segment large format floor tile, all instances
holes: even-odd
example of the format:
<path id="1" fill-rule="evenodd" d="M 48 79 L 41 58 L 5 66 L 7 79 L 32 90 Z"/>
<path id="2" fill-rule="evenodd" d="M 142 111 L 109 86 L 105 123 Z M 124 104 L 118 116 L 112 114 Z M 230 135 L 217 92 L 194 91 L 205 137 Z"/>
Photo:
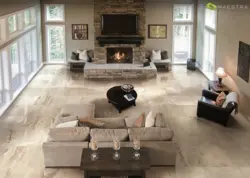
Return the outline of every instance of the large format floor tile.
<path id="1" fill-rule="evenodd" d="M 152 110 L 159 111 L 163 113 L 173 129 L 175 134 L 175 140 L 178 146 L 177 163 L 176 167 L 171 167 L 153 168 L 147 172 L 147 178 L 215 178 L 219 177 L 238 178 L 246 178 L 250 177 L 250 131 L 249 133 L 250 125 L 249 121 L 236 119 L 230 127 L 224 127 L 206 120 L 201 119 L 197 119 L 196 114 L 197 101 L 200 97 L 202 88 L 207 88 L 207 81 L 200 72 L 187 71 L 184 66 L 174 66 L 172 72 L 159 72 L 157 78 L 145 80 L 85 80 L 82 73 L 70 73 L 65 66 L 59 66 L 53 65 L 44 67 L 1 118 L 0 123 L 0 177 L 7 178 L 83 178 L 83 171 L 75 169 L 44 169 L 43 162 L 42 144 L 47 138 L 47 133 L 49 128 L 53 123 L 55 117 L 62 107 L 68 104 L 79 104 L 83 103 L 94 102 L 96 106 L 95 117 L 110 117 L 120 115 L 113 106 L 107 103 L 106 92 L 110 87 L 127 83 L 133 84 L 138 94 L 137 106 L 123 111 L 121 115 L 130 115 Z"/>

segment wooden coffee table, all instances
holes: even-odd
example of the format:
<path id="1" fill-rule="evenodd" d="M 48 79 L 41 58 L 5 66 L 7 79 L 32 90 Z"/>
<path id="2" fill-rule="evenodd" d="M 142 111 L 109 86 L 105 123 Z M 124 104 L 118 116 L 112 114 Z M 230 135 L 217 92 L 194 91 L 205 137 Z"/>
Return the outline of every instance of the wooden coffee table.
<path id="1" fill-rule="evenodd" d="M 81 169 L 84 170 L 85 174 L 85 178 L 100 178 L 103 176 L 127 176 L 130 178 L 146 178 L 145 173 L 150 167 L 150 161 L 147 150 L 146 148 L 142 148 L 140 151 L 140 160 L 135 160 L 133 159 L 133 155 L 134 151 L 133 148 L 121 148 L 119 152 L 121 156 L 120 160 L 114 160 L 113 158 L 114 150 L 111 148 L 100 148 L 99 150 L 98 148 L 99 158 L 97 161 L 93 161 L 89 158 L 92 152 L 90 149 L 83 149 L 83 151 L 81 163 Z"/>

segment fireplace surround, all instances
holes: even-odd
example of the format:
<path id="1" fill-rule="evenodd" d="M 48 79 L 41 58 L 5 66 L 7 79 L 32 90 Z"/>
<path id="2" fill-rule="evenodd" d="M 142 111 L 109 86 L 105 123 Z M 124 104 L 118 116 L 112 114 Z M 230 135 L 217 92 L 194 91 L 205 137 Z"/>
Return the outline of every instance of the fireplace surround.
<path id="1" fill-rule="evenodd" d="M 94 26 L 95 30 L 94 31 L 95 41 L 94 56 L 93 63 L 102 64 L 107 64 L 109 60 L 107 59 L 108 55 L 108 48 L 132 48 L 132 64 L 142 64 L 145 59 L 145 47 L 144 40 L 146 35 L 145 22 L 145 0 L 136 0 L 131 1 L 123 0 L 111 0 L 107 1 L 101 0 L 94 0 Z M 137 35 L 102 35 L 102 14 L 136 14 L 138 18 L 138 30 Z"/>
<path id="2" fill-rule="evenodd" d="M 113 48 L 106 48 L 107 52 L 107 63 L 133 63 L 133 52 L 132 48 L 128 47 L 117 47 Z"/>

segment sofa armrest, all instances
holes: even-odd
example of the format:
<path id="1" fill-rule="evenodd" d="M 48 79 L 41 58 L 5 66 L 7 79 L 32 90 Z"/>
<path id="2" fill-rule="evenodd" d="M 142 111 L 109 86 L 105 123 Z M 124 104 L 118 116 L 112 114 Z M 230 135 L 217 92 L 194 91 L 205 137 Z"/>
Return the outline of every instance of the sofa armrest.
<path id="1" fill-rule="evenodd" d="M 200 117 L 210 118 L 212 120 L 217 120 L 218 118 L 222 121 L 227 120 L 229 115 L 230 115 L 230 112 L 228 112 L 228 109 L 223 108 L 216 106 L 218 105 L 213 105 L 200 101 L 198 101 L 197 112 L 197 116 Z"/>
<path id="2" fill-rule="evenodd" d="M 88 142 L 46 142 L 42 145 L 44 156 L 44 164 L 46 168 L 49 167 L 79 167 L 81 163 L 82 155 L 82 151 L 85 147 L 86 150 L 88 147 Z"/>
<path id="3" fill-rule="evenodd" d="M 218 94 L 214 92 L 207 90 L 202 90 L 202 96 L 203 96 L 214 101 L 216 101 L 216 99 L 218 96 Z"/>

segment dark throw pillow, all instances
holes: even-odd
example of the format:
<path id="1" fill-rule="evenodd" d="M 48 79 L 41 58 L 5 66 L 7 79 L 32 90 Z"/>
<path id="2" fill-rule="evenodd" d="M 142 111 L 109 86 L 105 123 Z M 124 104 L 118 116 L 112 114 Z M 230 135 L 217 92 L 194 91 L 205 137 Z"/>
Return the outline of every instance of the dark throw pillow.
<path id="1" fill-rule="evenodd" d="M 147 67 L 150 66 L 150 62 L 144 62 L 143 65 L 143 67 Z"/>
<path id="2" fill-rule="evenodd" d="M 166 51 L 162 51 L 161 54 L 161 58 L 162 60 L 167 59 L 168 59 L 168 52 Z"/>
<path id="3" fill-rule="evenodd" d="M 79 53 L 73 52 L 72 51 L 71 59 L 74 60 L 79 60 Z"/>

